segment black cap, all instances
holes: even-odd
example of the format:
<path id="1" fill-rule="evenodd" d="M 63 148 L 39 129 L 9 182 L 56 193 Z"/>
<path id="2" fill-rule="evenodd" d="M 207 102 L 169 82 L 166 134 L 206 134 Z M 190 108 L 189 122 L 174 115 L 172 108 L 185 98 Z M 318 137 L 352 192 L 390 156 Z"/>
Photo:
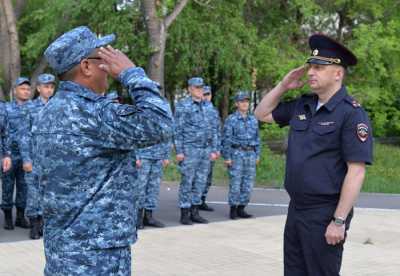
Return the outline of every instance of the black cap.
<path id="1" fill-rule="evenodd" d="M 316 64 L 329 65 L 333 64 L 340 65 L 344 67 L 357 65 L 357 59 L 355 55 L 348 49 L 344 46 L 338 42 L 322 34 L 313 34 L 309 39 L 309 45 L 311 49 L 311 56 L 307 59 L 307 63 Z"/>

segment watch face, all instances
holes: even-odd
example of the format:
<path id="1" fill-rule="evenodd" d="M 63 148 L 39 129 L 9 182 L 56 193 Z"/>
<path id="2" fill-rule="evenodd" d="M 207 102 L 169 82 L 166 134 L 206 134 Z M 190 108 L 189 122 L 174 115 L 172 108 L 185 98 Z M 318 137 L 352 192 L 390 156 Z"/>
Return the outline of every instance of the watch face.
<path id="1" fill-rule="evenodd" d="M 344 225 L 345 222 L 346 221 L 340 218 L 334 218 L 334 223 L 337 225 Z"/>

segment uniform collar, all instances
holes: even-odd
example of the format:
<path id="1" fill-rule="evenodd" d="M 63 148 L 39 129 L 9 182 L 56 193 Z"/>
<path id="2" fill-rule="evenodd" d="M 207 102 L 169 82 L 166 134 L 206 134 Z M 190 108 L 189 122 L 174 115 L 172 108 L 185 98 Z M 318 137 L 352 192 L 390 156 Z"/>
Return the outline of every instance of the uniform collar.
<path id="1" fill-rule="evenodd" d="M 201 101 L 195 101 L 194 97 L 190 96 L 190 99 L 193 104 L 199 104 L 197 105 L 203 104 L 204 101 L 200 100 Z"/>
<path id="2" fill-rule="evenodd" d="M 13 99 L 12 103 L 13 105 L 18 107 L 23 106 L 29 102 L 29 100 L 26 101 L 20 104 L 18 103 L 16 99 Z"/>
<path id="3" fill-rule="evenodd" d="M 34 100 L 38 103 L 41 103 L 39 104 L 45 105 L 46 103 L 40 95 Z"/>
<path id="4" fill-rule="evenodd" d="M 338 104 L 347 96 L 347 91 L 344 85 L 329 99 L 329 101 L 322 106 L 327 109 L 329 112 L 333 111 Z M 312 95 L 307 95 L 307 97 L 303 105 L 307 105 L 309 107 L 313 114 L 316 112 L 316 107 L 318 99 L 318 96 L 315 94 L 310 94 Z"/>
<path id="5" fill-rule="evenodd" d="M 332 111 L 333 111 L 338 104 L 342 101 L 344 100 L 344 99 L 347 95 L 347 91 L 345 87 L 346 86 L 342 86 L 329 100 L 325 105 L 324 103 L 324 107 L 331 112 Z"/>
<path id="6" fill-rule="evenodd" d="M 96 93 L 90 89 L 75 82 L 69 81 L 62 81 L 59 86 L 59 90 L 62 91 L 69 91 L 74 93 L 82 97 L 93 101 L 97 101 L 99 99 L 105 97 L 102 95 L 100 95 Z"/>
<path id="7" fill-rule="evenodd" d="M 248 112 L 246 117 L 244 117 L 237 109 L 235 112 L 235 116 L 240 119 L 245 120 L 247 120 L 249 117 L 249 112 Z"/>

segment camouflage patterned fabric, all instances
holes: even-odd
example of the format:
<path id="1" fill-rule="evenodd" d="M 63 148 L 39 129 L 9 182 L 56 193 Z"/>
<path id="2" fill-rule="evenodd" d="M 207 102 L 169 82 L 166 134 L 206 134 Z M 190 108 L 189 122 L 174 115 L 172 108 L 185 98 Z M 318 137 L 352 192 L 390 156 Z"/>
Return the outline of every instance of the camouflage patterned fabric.
<path id="1" fill-rule="evenodd" d="M 258 125 L 258 121 L 253 115 L 249 114 L 245 117 L 240 114 L 237 110 L 236 112 L 227 117 L 224 125 L 222 145 L 223 149 L 222 154 L 225 160 L 232 160 L 232 164 L 229 168 L 230 186 L 228 198 L 228 201 L 231 206 L 236 205 L 247 205 L 250 199 L 251 192 L 253 188 L 256 171 L 256 160 L 258 160 L 260 155 L 260 142 Z"/>
<path id="2" fill-rule="evenodd" d="M 190 96 L 178 102 L 176 106 L 175 117 L 176 128 L 175 131 L 175 148 L 177 154 L 185 154 L 185 159 L 178 165 L 182 176 L 179 192 L 179 204 L 180 208 L 188 208 L 194 205 L 200 205 L 202 194 L 205 188 L 206 182 L 210 167 L 210 153 L 218 151 L 218 138 L 208 110 L 207 103 L 203 101 L 199 102 L 194 101 Z"/>

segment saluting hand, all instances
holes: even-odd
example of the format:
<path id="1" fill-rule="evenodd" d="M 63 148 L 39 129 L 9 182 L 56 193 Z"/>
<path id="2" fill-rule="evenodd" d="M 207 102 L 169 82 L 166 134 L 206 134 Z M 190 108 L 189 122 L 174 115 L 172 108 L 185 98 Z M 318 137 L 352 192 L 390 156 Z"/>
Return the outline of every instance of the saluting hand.
<path id="1" fill-rule="evenodd" d="M 135 64 L 123 53 L 121 51 L 110 46 L 106 46 L 108 47 L 102 47 L 100 48 L 98 53 L 102 60 L 102 64 L 99 65 L 100 69 L 104 70 L 106 72 L 112 77 L 115 79 L 119 76 L 120 73 L 126 69 L 130 68 L 135 66 Z"/>
<path id="2" fill-rule="evenodd" d="M 280 85 L 286 90 L 296 89 L 300 88 L 304 86 L 305 82 L 300 80 L 304 74 L 306 70 L 306 68 L 303 64 L 303 66 L 296 68 L 290 71 L 282 80 Z"/>
<path id="3" fill-rule="evenodd" d="M 136 160 L 136 168 L 140 168 L 141 166 L 142 165 L 141 160 Z"/>
<path id="4" fill-rule="evenodd" d="M 345 236 L 345 225 L 339 226 L 334 224 L 334 222 L 330 222 L 330 223 L 327 228 L 325 235 L 326 241 L 329 245 L 335 245 L 340 243 L 344 240 Z"/>

